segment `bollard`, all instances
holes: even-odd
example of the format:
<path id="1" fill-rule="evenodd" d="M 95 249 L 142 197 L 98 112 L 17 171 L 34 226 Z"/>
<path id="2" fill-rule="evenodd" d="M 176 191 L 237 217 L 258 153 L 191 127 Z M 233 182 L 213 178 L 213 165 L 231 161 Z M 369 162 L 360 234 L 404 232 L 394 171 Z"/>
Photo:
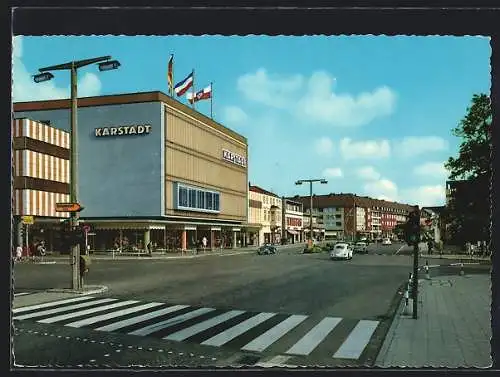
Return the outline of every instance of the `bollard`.
<path id="1" fill-rule="evenodd" d="M 407 289 L 404 294 L 404 299 L 405 301 L 403 310 L 402 314 L 405 315 L 410 315 L 409 295 L 409 291 Z"/>
<path id="2" fill-rule="evenodd" d="M 424 267 L 425 274 L 425 278 L 428 280 L 430 280 L 430 272 L 429 268 L 428 261 L 426 261 L 426 265 Z"/>
<path id="3" fill-rule="evenodd" d="M 460 263 L 460 269 L 459 274 L 460 276 L 464 276 L 464 274 L 463 263 Z"/>

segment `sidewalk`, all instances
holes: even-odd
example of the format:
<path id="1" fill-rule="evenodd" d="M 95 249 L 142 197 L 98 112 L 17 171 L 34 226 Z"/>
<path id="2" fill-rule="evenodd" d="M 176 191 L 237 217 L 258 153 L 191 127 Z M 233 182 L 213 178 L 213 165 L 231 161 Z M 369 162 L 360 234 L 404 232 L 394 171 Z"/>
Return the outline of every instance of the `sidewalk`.
<path id="1" fill-rule="evenodd" d="M 84 295 L 93 295 L 105 293 L 108 289 L 106 286 L 102 286 L 88 285 L 83 288 L 82 291 L 76 291 L 69 289 L 49 289 L 44 291 L 27 294 L 26 295 L 14 296 L 12 307 L 13 309 L 26 306 L 38 305 L 54 301 L 65 300 Z"/>
<path id="2" fill-rule="evenodd" d="M 420 280 L 419 287 L 418 319 L 412 319 L 411 314 L 412 303 L 410 299 L 410 315 L 404 314 L 404 299 L 402 301 L 377 358 L 375 366 L 386 368 L 393 367 L 471 367 L 486 368 L 492 366 L 490 341 L 491 337 L 491 276 L 487 274 L 438 277 L 429 280 Z"/>

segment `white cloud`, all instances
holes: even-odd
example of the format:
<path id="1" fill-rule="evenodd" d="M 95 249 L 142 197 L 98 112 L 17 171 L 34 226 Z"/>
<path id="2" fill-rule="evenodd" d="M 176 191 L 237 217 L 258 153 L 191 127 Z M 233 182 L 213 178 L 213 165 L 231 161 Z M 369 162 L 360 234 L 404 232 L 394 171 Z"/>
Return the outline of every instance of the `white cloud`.
<path id="1" fill-rule="evenodd" d="M 376 171 L 373 167 L 369 166 L 365 166 L 365 167 L 360 168 L 357 170 L 357 174 L 359 178 L 370 180 L 377 180 L 381 177 L 380 173 Z"/>
<path id="2" fill-rule="evenodd" d="M 328 177 L 332 178 L 341 177 L 343 176 L 343 173 L 341 169 L 339 168 L 327 168 L 323 170 L 322 174 L 324 177 Z"/>
<path id="3" fill-rule="evenodd" d="M 300 74 L 286 77 L 280 76 L 269 76 L 265 69 L 261 68 L 254 73 L 245 74 L 237 79 L 237 87 L 248 99 L 265 104 L 269 106 L 280 108 L 286 107 L 289 103 L 290 99 L 290 95 L 298 91 L 303 85 L 303 78 Z"/>
<path id="4" fill-rule="evenodd" d="M 444 185 L 435 185 L 431 186 L 423 186 L 412 188 L 406 189 L 401 191 L 401 197 L 404 202 L 411 204 L 416 204 L 420 206 L 437 206 L 445 204 L 445 189 Z"/>
<path id="5" fill-rule="evenodd" d="M 349 138 L 343 138 L 340 143 L 340 150 L 342 155 L 344 159 L 375 159 L 386 158 L 390 156 L 391 150 L 390 145 L 388 140 L 370 140 L 354 142 Z"/>
<path id="6" fill-rule="evenodd" d="M 322 137 L 316 141 L 314 146 L 317 153 L 321 155 L 327 156 L 331 156 L 333 149 L 333 143 L 330 138 L 326 137 Z"/>
<path id="7" fill-rule="evenodd" d="M 247 114 L 239 107 L 235 106 L 228 106 L 224 108 L 224 110 L 223 117 L 225 122 L 229 124 L 237 124 L 244 123 L 248 118 Z"/>
<path id="8" fill-rule="evenodd" d="M 422 154 L 426 153 L 431 152 L 443 151 L 448 149 L 448 142 L 444 139 L 440 137 L 434 136 L 427 136 L 423 137 L 406 137 L 397 143 L 397 150 L 398 154 L 404 157 L 413 157 Z"/>
<path id="9" fill-rule="evenodd" d="M 54 80 L 43 82 L 38 84 L 33 81 L 32 74 L 26 68 L 22 60 L 23 56 L 23 41 L 22 36 L 15 36 L 13 43 L 13 56 L 12 79 L 12 91 L 13 101 L 17 102 L 22 101 L 48 100 L 53 99 L 70 98 L 70 87 L 57 87 Z M 87 72 L 79 79 L 78 86 L 78 93 L 79 97 L 92 96 L 98 95 L 101 90 L 101 82 L 96 74 Z M 69 73 L 65 71 L 60 71 L 61 74 L 66 73 L 69 81 Z"/>
<path id="10" fill-rule="evenodd" d="M 364 190 L 367 195 L 375 199 L 379 199 L 391 201 L 396 201 L 398 198 L 398 190 L 397 185 L 393 182 L 387 179 L 380 179 L 375 181 L 364 184 Z"/>
<path id="11" fill-rule="evenodd" d="M 414 170 L 414 174 L 421 176 L 441 179 L 445 179 L 449 176 L 449 171 L 445 168 L 444 163 L 438 162 L 427 162 L 415 167 Z"/>
<path id="12" fill-rule="evenodd" d="M 355 95 L 345 93 L 339 94 L 332 91 L 332 87 L 335 79 L 326 72 L 315 72 L 310 78 L 308 84 L 308 91 L 304 97 L 299 101 L 297 109 L 300 116 L 307 119 L 311 122 L 316 122 L 338 127 L 353 127 L 367 124 L 377 118 L 389 115 L 395 110 L 396 97 L 395 93 L 387 86 L 382 86 L 370 92 L 365 92 Z"/>

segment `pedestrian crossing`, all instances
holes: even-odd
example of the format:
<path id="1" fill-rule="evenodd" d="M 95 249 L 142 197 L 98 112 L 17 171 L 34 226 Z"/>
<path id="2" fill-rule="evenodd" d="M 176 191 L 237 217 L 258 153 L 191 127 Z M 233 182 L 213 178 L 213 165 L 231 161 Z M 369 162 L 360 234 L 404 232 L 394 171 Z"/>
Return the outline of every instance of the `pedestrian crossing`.
<path id="1" fill-rule="evenodd" d="M 82 296 L 73 298 L 13 309 L 13 320 L 18 321 L 27 320 L 47 324 L 57 324 L 74 328 L 84 328 L 99 332 L 115 332 L 136 336 L 149 336 L 179 342 L 187 342 L 216 347 L 227 347 L 249 352 L 262 353 L 270 351 L 289 356 L 309 356 L 320 354 L 336 359 L 358 360 L 370 342 L 380 321 L 329 317 L 318 318 L 312 315 L 263 312 L 253 312 L 241 310 L 228 310 L 172 304 L 160 302 L 141 302 L 137 300 L 122 300 L 114 298 L 102 298 L 91 296 Z"/>

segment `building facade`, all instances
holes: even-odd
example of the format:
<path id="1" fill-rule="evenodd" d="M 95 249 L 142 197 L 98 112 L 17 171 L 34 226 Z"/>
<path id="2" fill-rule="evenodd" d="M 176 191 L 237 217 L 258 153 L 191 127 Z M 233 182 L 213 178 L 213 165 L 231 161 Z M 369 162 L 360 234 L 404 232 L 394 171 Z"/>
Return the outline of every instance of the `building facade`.
<path id="1" fill-rule="evenodd" d="M 303 242 L 304 238 L 303 233 L 303 208 L 302 203 L 285 198 L 282 198 L 282 239 L 286 241 L 286 243 L 294 243 Z"/>
<path id="2" fill-rule="evenodd" d="M 56 203 L 68 202 L 70 190 L 69 183 L 69 177 L 70 142 L 69 133 L 43 123 L 24 118 L 13 119 L 12 126 L 12 172 L 13 176 L 12 187 L 12 213 L 14 220 L 14 238 L 16 244 L 26 246 L 26 227 L 21 220 L 21 216 L 33 216 L 39 226 L 33 226 L 29 225 L 28 242 L 31 245 L 42 239 L 46 240 L 51 247 L 58 246 L 60 241 L 55 233 L 51 232 L 49 227 L 45 233 L 43 224 L 52 224 L 57 225 L 61 219 L 69 218 L 69 213 L 55 211 Z"/>
<path id="3" fill-rule="evenodd" d="M 205 238 L 209 248 L 230 247 L 241 245 L 248 228 L 247 220 L 248 176 L 247 155 L 248 147 L 246 138 L 185 105 L 160 92 L 128 94 L 82 98 L 78 100 L 78 150 L 79 202 L 86 208 L 80 214 L 82 221 L 90 226 L 95 236 L 92 248 L 96 250 L 143 248 L 150 242 L 159 249 L 182 250 L 196 247 Z M 66 133 L 70 130 L 70 102 L 66 100 L 14 103 L 15 115 L 45 122 Z"/>
<path id="4" fill-rule="evenodd" d="M 252 224 L 258 224 L 259 228 L 258 235 L 258 246 L 267 243 L 281 243 L 282 221 L 282 207 L 281 198 L 277 195 L 258 186 L 252 185 L 249 181 L 249 190 L 249 212 L 251 207 L 252 214 L 248 222 Z"/>

